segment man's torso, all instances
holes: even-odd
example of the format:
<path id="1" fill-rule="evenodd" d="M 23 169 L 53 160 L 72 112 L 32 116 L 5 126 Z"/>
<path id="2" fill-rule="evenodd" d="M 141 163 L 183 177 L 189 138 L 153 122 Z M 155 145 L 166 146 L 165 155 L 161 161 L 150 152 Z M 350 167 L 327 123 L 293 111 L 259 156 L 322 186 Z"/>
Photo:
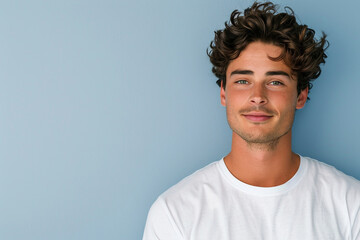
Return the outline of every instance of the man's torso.
<path id="1" fill-rule="evenodd" d="M 241 182 L 231 175 L 222 160 L 215 162 L 196 172 L 162 194 L 152 207 L 149 214 L 143 240 L 154 239 L 162 239 L 166 240 L 179 239 L 195 240 L 228 239 L 360 239 L 360 183 L 354 179 L 338 171 L 334 168 L 312 159 L 301 157 L 300 167 L 295 176 L 283 185 L 267 188 L 255 187 Z"/>

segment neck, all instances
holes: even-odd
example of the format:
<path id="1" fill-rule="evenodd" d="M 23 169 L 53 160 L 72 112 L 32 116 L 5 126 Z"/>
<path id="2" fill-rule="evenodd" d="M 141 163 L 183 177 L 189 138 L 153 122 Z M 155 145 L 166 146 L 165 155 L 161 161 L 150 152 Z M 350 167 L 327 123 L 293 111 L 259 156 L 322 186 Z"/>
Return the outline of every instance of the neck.
<path id="1" fill-rule="evenodd" d="M 235 133 L 233 133 L 232 140 L 232 147 L 231 151 L 224 159 L 226 165 L 229 170 L 236 178 L 245 183 L 256 186 L 263 187 L 270 187 L 280 185 L 286 182 L 294 176 L 300 164 L 300 157 L 291 151 L 291 129 L 289 132 L 274 142 L 265 144 L 250 144 L 244 140 Z"/>

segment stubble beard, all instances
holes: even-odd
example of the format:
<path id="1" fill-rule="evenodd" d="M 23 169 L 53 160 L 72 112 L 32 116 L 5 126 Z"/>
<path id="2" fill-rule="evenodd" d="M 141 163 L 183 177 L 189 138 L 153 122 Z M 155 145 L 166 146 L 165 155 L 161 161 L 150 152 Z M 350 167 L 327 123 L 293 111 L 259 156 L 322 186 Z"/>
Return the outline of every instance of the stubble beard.
<path id="1" fill-rule="evenodd" d="M 290 115 L 290 122 L 288 122 L 288 126 L 285 130 L 281 131 L 281 129 L 271 129 L 271 131 L 267 133 L 262 134 L 253 134 L 250 132 L 243 130 L 242 131 L 242 127 L 237 127 L 232 125 L 228 117 L 228 122 L 230 127 L 235 134 L 236 134 L 246 142 L 249 147 L 250 148 L 256 150 L 262 150 L 271 151 L 275 150 L 281 138 L 287 134 L 291 131 L 293 122 L 295 117 L 295 111 L 291 113 L 289 113 Z M 267 110 L 266 112 L 272 113 L 271 111 Z M 258 124 L 261 125 L 261 123 Z"/>
<path id="2" fill-rule="evenodd" d="M 261 136 L 257 136 L 239 131 L 235 129 L 233 129 L 234 132 L 247 143 L 248 147 L 255 150 L 262 150 L 271 151 L 275 150 L 281 138 L 282 137 L 289 133 L 291 129 L 291 127 L 282 133 L 276 132 Z"/>

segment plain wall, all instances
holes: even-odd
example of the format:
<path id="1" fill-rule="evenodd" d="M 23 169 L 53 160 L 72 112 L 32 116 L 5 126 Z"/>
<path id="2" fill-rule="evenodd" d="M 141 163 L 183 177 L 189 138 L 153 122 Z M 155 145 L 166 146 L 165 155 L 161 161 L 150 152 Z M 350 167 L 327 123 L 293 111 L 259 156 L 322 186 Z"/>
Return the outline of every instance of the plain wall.
<path id="1" fill-rule="evenodd" d="M 0 239 L 16 240 L 67 239 L 141 239 L 148 210 L 158 195 L 192 172 L 226 155 L 230 151 L 231 135 L 225 116 L 225 110 L 220 104 L 219 93 L 206 52 L 215 30 L 222 28 L 234 8 L 243 9 L 251 4 L 250 0 L 204 1 L 129 0 L 19 1 L 1 1 L 0 10 L 0 190 Z M 330 164 L 360 180 L 359 141 L 360 129 L 359 125 L 360 113 L 359 101 L 360 27 L 359 1 L 354 0 L 334 1 L 320 0 L 284 1 L 278 3 L 291 6 L 300 20 L 319 32 L 326 31 L 330 43 L 327 62 L 319 79 L 315 81 L 310 95 L 311 99 L 303 110 L 297 112 L 293 136 L 294 151 Z"/>

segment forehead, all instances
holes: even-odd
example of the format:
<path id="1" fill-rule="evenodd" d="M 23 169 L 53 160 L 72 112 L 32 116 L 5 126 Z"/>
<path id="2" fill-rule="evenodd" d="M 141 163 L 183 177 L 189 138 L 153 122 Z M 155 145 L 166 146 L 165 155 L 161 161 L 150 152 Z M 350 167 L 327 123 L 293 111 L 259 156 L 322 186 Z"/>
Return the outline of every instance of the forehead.
<path id="1" fill-rule="evenodd" d="M 248 70 L 252 71 L 256 74 L 264 74 L 269 71 L 282 71 L 287 72 L 290 76 L 291 69 L 287 66 L 283 60 L 275 61 L 269 58 L 277 58 L 282 54 L 283 50 L 282 48 L 271 44 L 260 42 L 253 42 L 248 45 L 240 54 L 237 58 L 231 61 L 228 66 L 226 74 L 228 78 L 231 72 L 235 70 Z"/>

